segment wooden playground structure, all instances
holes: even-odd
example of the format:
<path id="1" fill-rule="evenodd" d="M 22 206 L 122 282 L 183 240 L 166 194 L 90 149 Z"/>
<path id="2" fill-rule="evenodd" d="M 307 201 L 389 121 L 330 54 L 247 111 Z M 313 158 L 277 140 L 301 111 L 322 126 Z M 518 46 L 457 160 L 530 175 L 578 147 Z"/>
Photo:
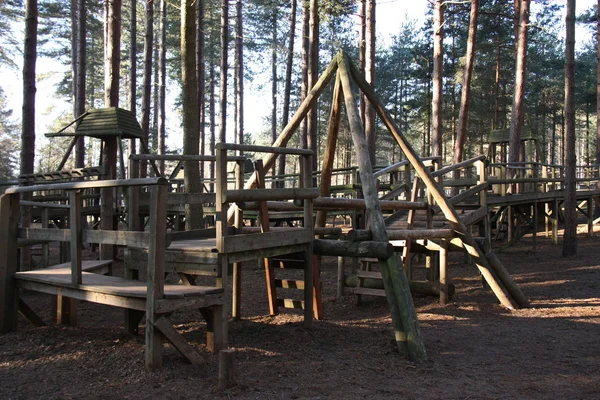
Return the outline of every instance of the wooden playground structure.
<path id="1" fill-rule="evenodd" d="M 219 143 L 213 156 L 180 156 L 132 155 L 129 170 L 135 171 L 139 162 L 213 163 L 216 172 L 213 193 L 184 193 L 175 174 L 150 178 L 93 180 L 115 166 L 27 177 L 21 186 L 6 188 L 0 199 L 0 333 L 15 330 L 19 313 L 36 325 L 44 323 L 18 295 L 21 288 L 57 296 L 57 321 L 75 325 L 78 299 L 125 308 L 125 329 L 133 335 L 145 317 L 145 365 L 152 370 L 161 366 L 162 339 L 170 341 L 190 362 L 201 363 L 201 356 L 172 325 L 171 314 L 181 309 L 198 309 L 206 321 L 208 349 L 217 352 L 228 348 L 228 319 L 241 317 L 243 263 L 259 260 L 264 266 L 270 314 L 278 313 L 280 307 L 302 308 L 306 327 L 321 317 L 319 266 L 321 256 L 349 257 L 362 265 L 354 271 L 351 283 L 344 264 L 340 262 L 338 292 L 341 296 L 349 284 L 356 295 L 385 295 L 388 300 L 398 352 L 416 361 L 427 358 L 410 290 L 437 294 L 443 304 L 448 301 L 451 276 L 447 258 L 449 250 L 466 252 L 499 302 L 509 310 L 530 305 L 527 299 L 490 248 L 492 239 L 514 240 L 524 233 L 539 233 L 538 220 L 545 218 L 546 232 L 556 238 L 563 197 L 562 168 L 538 163 L 518 164 L 488 163 L 483 156 L 445 167 L 438 158 L 420 158 L 355 67 L 342 52 L 335 57 L 272 147 Z M 335 83 L 323 170 L 315 177 L 311 172 L 313 151 L 285 147 L 316 100 L 335 76 Z M 375 170 L 371 167 L 351 80 L 365 93 L 407 159 L 396 164 Z M 333 162 L 343 103 L 352 135 L 358 167 L 342 172 L 353 176 L 351 186 L 334 184 Z M 21 270 L 18 250 L 40 245 L 45 255 L 50 242 L 71 244 L 62 248 L 61 264 L 32 270 Z M 587 167 L 579 172 L 578 210 L 587 217 L 589 232 L 593 224 L 593 204 L 598 202 L 598 170 Z M 111 259 L 83 260 L 81 249 L 87 243 L 124 247 L 125 276 L 117 277 L 110 274 Z M 265 175 L 280 154 L 297 158 L 300 171 L 295 184 L 280 188 L 266 181 Z M 205 218 L 215 225 L 192 231 L 181 230 L 186 205 L 203 205 Z M 111 229 L 92 229 L 107 204 L 98 203 L 99 191 L 112 191 L 111 214 L 119 220 Z M 427 281 L 412 281 L 412 255 L 423 252 L 427 258 Z M 264 153 L 264 158 L 254 164 L 254 173 L 244 174 L 245 157 L 233 154 L 237 151 Z M 302 300 L 278 298 L 279 288 L 300 289 Z M 301 280 L 276 277 L 284 269 L 301 269 Z M 24 208 L 30 210 L 31 224 L 19 226 L 19 216 Z M 195 285 L 197 275 L 215 278 L 213 286 Z M 165 283 L 165 273 L 177 274 L 179 284 Z M 339 227 L 339 219 L 350 217 L 352 223 Z M 382 283 L 376 289 L 366 283 L 375 281 Z M 21 197 L 24 192 L 33 195 L 28 201 Z"/>

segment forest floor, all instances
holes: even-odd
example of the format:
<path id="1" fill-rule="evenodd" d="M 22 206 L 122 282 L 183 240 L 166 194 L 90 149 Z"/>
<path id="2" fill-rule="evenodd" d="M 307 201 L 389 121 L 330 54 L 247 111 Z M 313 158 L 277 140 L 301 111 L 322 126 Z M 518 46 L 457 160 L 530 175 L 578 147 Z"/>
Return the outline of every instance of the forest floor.
<path id="1" fill-rule="evenodd" d="M 322 268 L 325 320 L 315 322 L 311 330 L 303 329 L 301 314 L 285 311 L 277 316 L 268 316 L 264 272 L 253 265 L 245 265 L 242 301 L 242 321 L 230 323 L 230 345 L 236 352 L 236 386 L 226 390 L 217 389 L 218 357 L 207 352 L 204 343 L 205 326 L 198 312 L 181 313 L 174 316 L 175 325 L 206 359 L 205 365 L 192 366 L 169 345 L 164 348 L 164 368 L 151 373 L 144 369 L 143 334 L 131 339 L 124 335 L 121 310 L 86 302 L 79 303 L 79 327 L 56 326 L 33 327 L 20 319 L 18 332 L 0 335 L 0 398 L 89 399 L 180 399 L 184 398 L 255 399 L 418 399 L 588 399 L 600 397 L 600 231 L 593 238 L 580 233 L 577 258 L 561 259 L 561 246 L 552 244 L 550 239 L 538 237 L 537 252 L 532 252 L 532 237 L 525 237 L 517 244 L 496 252 L 532 303 L 532 308 L 514 311 L 502 309 L 489 289 L 483 289 L 477 269 L 466 262 L 462 254 L 452 253 L 449 273 L 457 292 L 449 305 L 441 306 L 434 297 L 414 296 L 429 361 L 415 364 L 399 356 L 395 347 L 386 299 L 365 296 L 358 307 L 352 294 L 336 299 L 336 261 L 328 258 Z M 25 292 L 23 298 L 47 321 L 51 321 L 49 296 Z"/>

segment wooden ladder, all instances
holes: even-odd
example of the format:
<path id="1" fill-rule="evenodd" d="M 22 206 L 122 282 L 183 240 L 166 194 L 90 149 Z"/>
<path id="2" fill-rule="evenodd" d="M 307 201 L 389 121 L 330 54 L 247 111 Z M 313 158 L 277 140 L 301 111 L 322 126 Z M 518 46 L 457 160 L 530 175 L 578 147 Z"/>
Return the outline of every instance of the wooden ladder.
<path id="1" fill-rule="evenodd" d="M 279 312 L 279 307 L 297 309 L 304 309 L 304 301 L 290 298 L 278 297 L 277 293 L 277 289 L 295 289 L 300 291 L 304 291 L 305 285 L 303 279 L 275 278 L 275 269 L 276 265 L 280 269 L 297 269 L 304 270 L 304 255 L 293 254 L 268 258 L 264 259 L 265 272 L 268 296 L 269 310 L 271 315 L 277 315 Z M 321 294 L 320 271 L 317 257 L 313 255 L 313 263 L 314 267 L 313 276 L 313 303 L 314 317 L 318 320 L 322 319 L 322 299 Z M 259 218 L 262 233 L 270 231 L 268 207 L 266 201 L 259 201 Z M 264 170 L 262 160 L 255 161 L 255 169 L 257 188 L 265 189 L 264 178 Z"/>

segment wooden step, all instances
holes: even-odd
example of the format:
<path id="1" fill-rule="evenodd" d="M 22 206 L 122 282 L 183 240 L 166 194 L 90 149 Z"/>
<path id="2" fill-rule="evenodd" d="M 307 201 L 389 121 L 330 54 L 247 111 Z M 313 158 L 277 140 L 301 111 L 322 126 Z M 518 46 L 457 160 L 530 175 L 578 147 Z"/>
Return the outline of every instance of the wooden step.
<path id="1" fill-rule="evenodd" d="M 277 288 L 297 289 L 304 290 L 305 286 L 303 280 L 283 279 L 276 278 L 275 280 L 275 284 Z"/>
<path id="2" fill-rule="evenodd" d="M 277 302 L 278 306 L 281 307 L 291 309 L 304 309 L 304 301 L 291 299 L 279 299 L 278 297 Z"/>
<path id="3" fill-rule="evenodd" d="M 357 287 L 353 289 L 354 294 L 357 295 L 369 295 L 382 297 L 386 297 L 386 293 L 384 289 L 374 289 L 361 287 Z"/>
<path id="4" fill-rule="evenodd" d="M 357 274 L 358 277 L 361 278 L 378 279 L 382 279 L 382 276 L 380 272 L 374 271 L 358 271 Z"/>

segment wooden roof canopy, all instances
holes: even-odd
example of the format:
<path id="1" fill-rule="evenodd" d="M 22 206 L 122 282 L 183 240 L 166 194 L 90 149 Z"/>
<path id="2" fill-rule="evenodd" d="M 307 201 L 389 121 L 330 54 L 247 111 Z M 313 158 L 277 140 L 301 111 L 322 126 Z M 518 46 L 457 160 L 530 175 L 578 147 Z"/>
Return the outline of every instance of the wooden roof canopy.
<path id="1" fill-rule="evenodd" d="M 491 131 L 488 137 L 488 143 L 492 144 L 501 143 L 510 143 L 510 129 L 506 128 L 507 129 L 497 129 Z M 521 141 L 530 140 L 536 140 L 535 134 L 528 125 L 523 125 L 521 132 Z"/>
<path id="2" fill-rule="evenodd" d="M 134 114 L 128 110 L 116 107 L 106 107 L 108 108 L 92 109 L 83 114 L 56 133 L 47 133 L 45 137 L 78 136 L 85 136 L 97 138 L 102 140 L 111 137 L 119 137 L 122 139 L 143 139 L 144 137 L 141 127 Z M 78 122 L 74 132 L 66 132 L 66 128 Z"/>

